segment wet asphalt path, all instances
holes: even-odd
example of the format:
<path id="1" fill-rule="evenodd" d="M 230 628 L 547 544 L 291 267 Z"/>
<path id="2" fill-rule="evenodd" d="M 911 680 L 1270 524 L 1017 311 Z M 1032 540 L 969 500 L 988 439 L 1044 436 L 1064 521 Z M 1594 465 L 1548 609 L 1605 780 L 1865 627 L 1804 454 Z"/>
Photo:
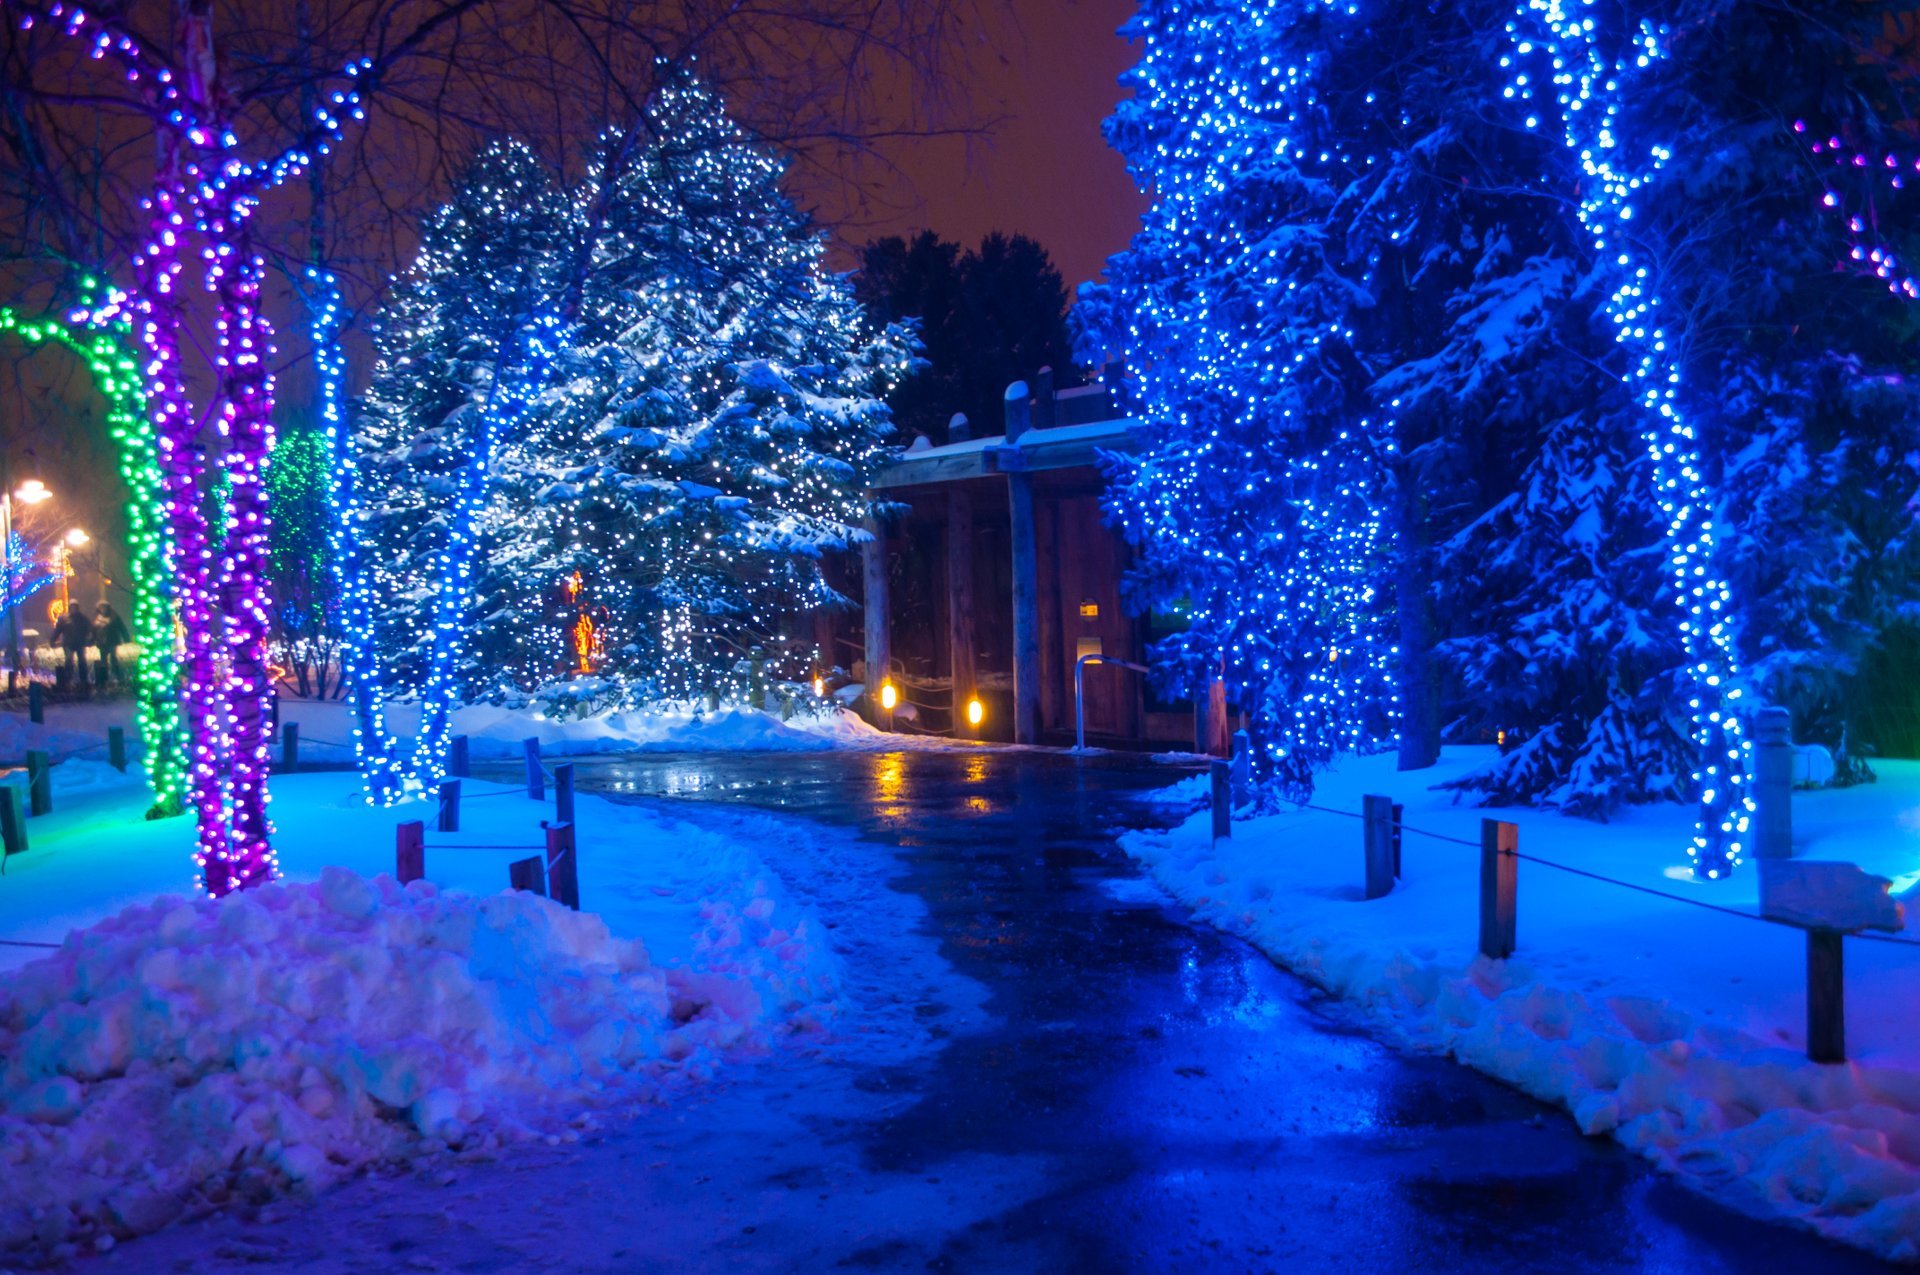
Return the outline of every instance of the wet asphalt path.
<path id="1" fill-rule="evenodd" d="M 957 1033 L 927 1058 L 858 1076 L 857 1087 L 894 1098 L 886 1115 L 846 1132 L 874 1175 L 962 1175 L 983 1156 L 1026 1158 L 1046 1165 L 1040 1185 L 910 1261 L 920 1269 L 1475 1271 L 1838 1271 L 1885 1269 L 1813 1238 L 1736 1216 L 1676 1186 L 1609 1142 L 1582 1138 L 1563 1115 L 1445 1059 L 1396 1053 L 1343 1023 L 1339 1008 L 1238 940 L 1196 923 L 1149 888 L 1114 842 L 1118 829 L 1155 817 L 1132 797 L 1178 775 L 1139 759 L 1002 751 L 957 753 L 646 756 L 578 761 L 579 787 L 622 799 L 739 803 L 839 825 L 903 855 L 895 888 L 920 897 L 945 959 L 989 990 L 987 1030 Z M 844 1253 L 840 1266 L 894 1268 L 909 1253 L 884 1249 Z"/>

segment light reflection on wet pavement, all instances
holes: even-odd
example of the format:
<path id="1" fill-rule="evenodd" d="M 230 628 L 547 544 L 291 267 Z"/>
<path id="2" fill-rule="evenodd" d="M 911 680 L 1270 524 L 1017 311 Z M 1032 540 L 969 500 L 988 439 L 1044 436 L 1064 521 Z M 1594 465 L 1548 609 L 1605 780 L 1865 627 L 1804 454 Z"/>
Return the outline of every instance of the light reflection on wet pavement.
<path id="1" fill-rule="evenodd" d="M 579 788 L 629 800 L 746 804 L 834 824 L 903 853 L 897 888 L 921 897 L 946 959 L 990 990 L 988 1030 L 956 1034 L 928 1058 L 859 1076 L 856 1086 L 900 1100 L 865 1126 L 848 1131 L 873 1175 L 960 1175 L 984 1156 L 1040 1159 L 1043 1183 L 1016 1204 L 935 1240 L 935 1257 L 903 1248 L 846 1252 L 841 1266 L 996 1270 L 1040 1265 L 1071 1270 L 1165 1269 L 1403 1271 L 1810 1271 L 1883 1269 L 1810 1237 L 1733 1215 L 1670 1183 L 1609 1142 L 1582 1138 L 1564 1116 L 1444 1059 L 1393 1052 L 1343 1024 L 1338 1008 L 1237 940 L 1195 923 L 1144 885 L 1113 839 L 1119 826 L 1152 817 L 1131 796 L 1178 776 L 1140 759 L 1007 751 L 639 756 L 577 761 Z"/>

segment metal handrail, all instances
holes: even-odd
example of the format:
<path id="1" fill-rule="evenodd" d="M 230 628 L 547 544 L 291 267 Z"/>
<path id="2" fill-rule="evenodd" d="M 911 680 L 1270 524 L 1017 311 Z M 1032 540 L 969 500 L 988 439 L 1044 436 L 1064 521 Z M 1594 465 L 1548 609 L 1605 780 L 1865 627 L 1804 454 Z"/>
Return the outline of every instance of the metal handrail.
<path id="1" fill-rule="evenodd" d="M 1075 667 L 1076 723 L 1076 750 L 1085 750 L 1084 703 L 1084 669 L 1090 663 L 1117 665 L 1146 675 L 1150 670 L 1145 666 L 1113 657 L 1097 654 L 1087 654 L 1078 657 Z"/>

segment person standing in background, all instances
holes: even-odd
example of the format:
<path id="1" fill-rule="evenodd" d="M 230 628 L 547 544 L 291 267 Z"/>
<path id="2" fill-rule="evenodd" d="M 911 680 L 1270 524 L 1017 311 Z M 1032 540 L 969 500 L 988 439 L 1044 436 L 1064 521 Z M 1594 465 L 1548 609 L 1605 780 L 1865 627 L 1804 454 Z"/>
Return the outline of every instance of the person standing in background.
<path id="1" fill-rule="evenodd" d="M 92 623 L 92 637 L 98 653 L 99 678 L 103 687 L 109 679 L 116 685 L 124 681 L 123 671 L 117 652 L 118 646 L 131 640 L 130 631 L 124 620 L 108 601 L 102 600 L 96 608 Z"/>
<path id="2" fill-rule="evenodd" d="M 64 650 L 67 689 L 82 695 L 89 695 L 87 647 L 93 643 L 93 624 L 84 611 L 77 607 L 67 606 L 53 630 L 54 641 Z"/>

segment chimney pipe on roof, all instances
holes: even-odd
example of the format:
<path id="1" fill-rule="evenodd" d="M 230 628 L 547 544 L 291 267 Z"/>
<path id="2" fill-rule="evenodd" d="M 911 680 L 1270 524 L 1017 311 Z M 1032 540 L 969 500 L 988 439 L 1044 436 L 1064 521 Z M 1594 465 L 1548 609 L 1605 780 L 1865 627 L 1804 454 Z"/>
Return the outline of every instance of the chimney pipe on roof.
<path id="1" fill-rule="evenodd" d="M 1039 370 L 1035 389 L 1034 424 L 1035 428 L 1050 428 L 1057 423 L 1053 369 L 1047 365 Z"/>

